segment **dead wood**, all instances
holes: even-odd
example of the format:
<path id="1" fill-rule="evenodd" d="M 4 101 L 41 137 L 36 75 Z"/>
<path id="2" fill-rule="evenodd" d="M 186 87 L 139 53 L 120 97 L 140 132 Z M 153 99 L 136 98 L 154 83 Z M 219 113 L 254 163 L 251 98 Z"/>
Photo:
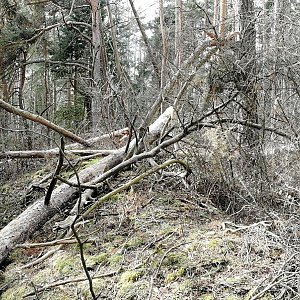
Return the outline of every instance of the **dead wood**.
<path id="1" fill-rule="evenodd" d="M 59 153 L 59 159 L 56 168 L 49 186 L 44 200 L 44 205 L 49 205 L 50 203 L 51 196 L 57 182 L 57 177 L 59 174 L 63 166 L 64 157 L 64 153 L 65 147 L 64 140 L 65 139 L 61 138 L 61 145 Z"/>
<path id="2" fill-rule="evenodd" d="M 28 243 L 17 245 L 16 244 L 16 248 L 21 248 L 25 249 L 36 248 L 50 247 L 59 245 L 63 245 L 76 244 L 77 242 L 77 240 L 73 238 L 69 238 L 65 239 L 60 239 L 48 242 L 40 243 Z M 95 239 L 89 239 L 91 238 L 84 240 L 84 243 L 94 243 L 95 241 Z"/>
<path id="3" fill-rule="evenodd" d="M 30 236 L 58 212 L 62 210 L 68 205 L 77 199 L 78 195 L 78 188 L 63 183 L 54 190 L 51 198 L 51 202 L 49 206 L 44 206 L 44 197 L 40 198 L 0 231 L 0 264 L 4 261 L 17 244 L 20 244 L 27 240 Z M 120 157 L 124 158 L 124 147 L 116 151 L 114 155 L 110 155 L 104 158 L 99 162 L 85 169 L 78 173 L 80 179 L 80 183 L 84 184 L 91 183 L 101 174 L 109 173 L 109 176 L 113 174 L 110 170 L 104 173 L 105 168 L 113 162 L 118 163 L 118 158 Z M 159 132 L 169 120 L 174 108 L 168 108 L 149 128 L 149 135 L 159 136 Z M 69 181 L 75 184 L 79 184 L 75 175 Z M 134 140 L 130 143 L 130 147 L 135 147 L 136 142 Z M 119 172 L 121 169 L 117 169 Z"/>
<path id="4" fill-rule="evenodd" d="M 87 147 L 90 147 L 90 144 L 86 141 L 73 133 L 49 121 L 41 116 L 33 114 L 29 112 L 15 107 L 4 101 L 0 99 L 0 107 L 13 114 L 18 115 L 24 118 L 43 125 L 61 134 L 66 137 Z"/>
<path id="5" fill-rule="evenodd" d="M 47 159 L 52 157 L 59 156 L 59 150 L 53 149 L 51 150 L 42 150 L 20 151 L 12 151 L 0 152 L 0 159 L 9 159 L 16 158 L 20 159 L 37 158 L 43 158 Z M 88 149 L 84 150 L 66 150 L 65 153 L 66 155 L 75 156 L 73 155 L 82 156 L 87 156 L 92 155 L 105 156 L 116 153 L 118 151 L 114 150 L 93 150 Z"/>

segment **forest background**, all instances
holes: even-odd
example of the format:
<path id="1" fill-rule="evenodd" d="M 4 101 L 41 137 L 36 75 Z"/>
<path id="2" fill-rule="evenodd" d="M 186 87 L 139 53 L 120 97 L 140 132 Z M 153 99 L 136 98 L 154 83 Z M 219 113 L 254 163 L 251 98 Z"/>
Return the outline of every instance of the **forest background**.
<path id="1" fill-rule="evenodd" d="M 136 6 L 144 6 L 133 1 L 91 0 L 38 0 L 0 0 L 0 167 L 2 188 L 0 195 L 2 216 L 0 242 L 0 261 L 4 262 L 15 247 L 29 238 L 45 223 L 57 214 L 57 206 L 62 211 L 78 200 L 74 217 L 67 225 L 73 228 L 82 217 L 82 201 L 105 197 L 107 179 L 118 181 L 121 173 L 130 171 L 125 189 L 152 174 L 148 179 L 149 186 L 162 184 L 166 190 L 188 191 L 191 195 L 201 194 L 208 198 L 210 203 L 238 222 L 249 224 L 267 220 L 276 234 L 285 241 L 285 249 L 294 260 L 299 238 L 299 190 L 300 166 L 299 161 L 300 93 L 299 38 L 300 0 L 248 0 L 156 1 L 158 16 L 150 20 L 141 18 Z M 11 179 L 44 168 L 46 163 L 50 172 L 29 187 L 24 196 L 8 192 L 7 185 Z M 299 297 L 299 288 L 289 281 L 289 297 Z M 106 156 L 94 165 L 87 164 L 76 169 L 77 164 L 101 157 Z M 62 166 L 73 170 L 72 176 L 60 176 Z M 29 227 L 15 226 L 17 219 L 27 222 Z M 115 192 L 119 185 L 115 182 L 113 187 L 108 184 L 110 192 Z M 71 148 L 67 144 L 70 139 L 78 143 Z M 297 266 L 292 281 L 300 274 Z M 12 232 L 19 232 L 20 236 L 12 238 Z M 44 193 L 49 197 L 44 206 Z M 90 288 L 93 299 L 92 284 L 90 280 Z M 160 178 L 153 176 L 159 171 Z M 86 167 L 86 173 L 79 173 Z"/>

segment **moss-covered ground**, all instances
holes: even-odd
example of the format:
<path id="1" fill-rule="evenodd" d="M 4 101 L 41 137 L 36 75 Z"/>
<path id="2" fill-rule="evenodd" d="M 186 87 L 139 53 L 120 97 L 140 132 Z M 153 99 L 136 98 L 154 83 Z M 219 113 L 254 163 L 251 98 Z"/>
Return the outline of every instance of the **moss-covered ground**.
<path id="1" fill-rule="evenodd" d="M 251 299 L 275 299 L 276 282 L 271 288 L 266 288 L 272 280 L 279 272 L 284 270 L 284 263 L 288 258 L 288 253 L 283 244 L 273 236 L 268 223 L 258 223 L 253 226 L 241 227 L 232 226 L 231 219 L 212 205 L 208 198 L 182 190 L 173 191 L 149 189 L 140 184 L 133 189 L 104 204 L 94 214 L 79 231 L 82 240 L 92 237 L 96 242 L 84 245 L 84 254 L 87 266 L 93 281 L 93 289 L 100 299 L 204 299 L 244 300 Z M 22 299 L 27 295 L 26 299 L 91 299 L 88 282 L 85 278 L 78 245 L 67 245 L 43 262 L 31 268 L 20 269 L 25 264 L 50 249 L 30 249 L 14 251 L 11 256 L 12 262 L 1 276 L 1 286 L 3 290 L 0 298 L 4 300 Z M 54 239 L 54 234 L 49 231 L 43 233 Z M 32 242 L 37 240 L 37 234 Z M 51 285 L 65 282 L 56 286 Z"/>

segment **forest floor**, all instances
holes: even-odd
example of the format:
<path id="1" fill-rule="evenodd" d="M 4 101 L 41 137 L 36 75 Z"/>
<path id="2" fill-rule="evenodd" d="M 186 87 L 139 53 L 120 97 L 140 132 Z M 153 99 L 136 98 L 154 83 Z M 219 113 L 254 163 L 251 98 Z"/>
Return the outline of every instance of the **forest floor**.
<path id="1" fill-rule="evenodd" d="M 286 243 L 286 239 L 276 234 L 274 221 L 258 220 L 246 224 L 238 223 L 215 206 L 209 197 L 187 190 L 180 183 L 173 187 L 166 183 L 152 185 L 148 182 L 138 184 L 128 191 L 115 196 L 99 208 L 90 219 L 85 222 L 78 231 L 82 241 L 92 238 L 93 242 L 84 244 L 84 256 L 90 274 L 93 279 L 93 290 L 100 299 L 161 299 L 166 300 L 185 299 L 212 300 L 265 299 L 300 299 L 299 292 L 300 279 L 297 255 Z M 17 248 L 10 256 L 10 264 L 0 274 L 0 299 L 92 299 L 81 262 L 79 247 L 74 244 L 63 246 L 47 259 L 35 266 L 23 268 L 27 264 L 55 247 L 35 248 Z M 12 205 L 37 173 L 24 176 L 17 182 L 11 182 L 1 187 L 2 194 L 11 195 Z M 54 223 L 65 218 L 63 211 L 44 226 L 29 242 L 43 242 L 56 239 L 62 232 L 55 233 L 52 228 Z M 11 212 L 1 210 L 2 216 L 7 215 L 11 218 L 17 213 L 16 207 L 22 208 L 23 203 L 17 204 Z M 294 280 L 298 275 L 298 287 L 294 285 Z M 6 222 L 2 217 L 1 226 Z"/>

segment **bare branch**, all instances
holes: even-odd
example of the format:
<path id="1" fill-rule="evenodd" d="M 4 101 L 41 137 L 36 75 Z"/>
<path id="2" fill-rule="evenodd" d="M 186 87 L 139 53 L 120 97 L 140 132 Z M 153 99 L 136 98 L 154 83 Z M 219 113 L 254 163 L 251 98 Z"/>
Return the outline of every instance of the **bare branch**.
<path id="1" fill-rule="evenodd" d="M 4 101 L 0 99 L 0 107 L 13 114 L 18 115 L 34 122 L 39 123 L 75 141 L 87 147 L 90 147 L 90 144 L 86 141 L 73 133 L 53 123 L 40 116 L 33 114 L 29 112 L 15 107 Z"/>

